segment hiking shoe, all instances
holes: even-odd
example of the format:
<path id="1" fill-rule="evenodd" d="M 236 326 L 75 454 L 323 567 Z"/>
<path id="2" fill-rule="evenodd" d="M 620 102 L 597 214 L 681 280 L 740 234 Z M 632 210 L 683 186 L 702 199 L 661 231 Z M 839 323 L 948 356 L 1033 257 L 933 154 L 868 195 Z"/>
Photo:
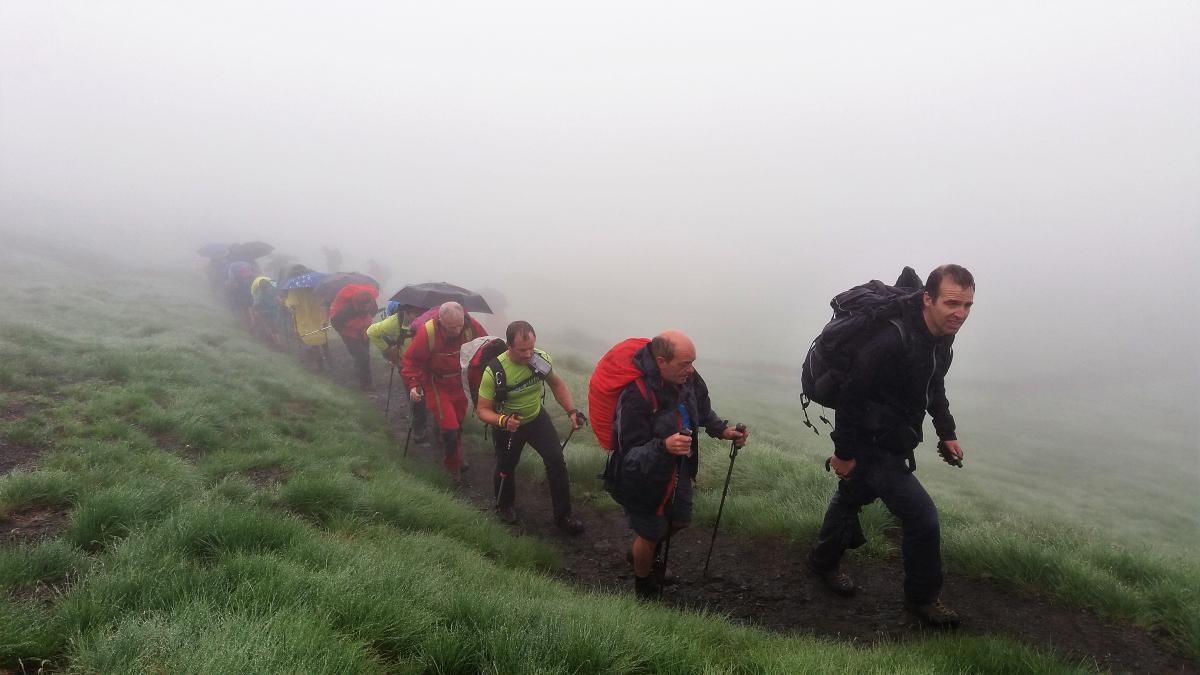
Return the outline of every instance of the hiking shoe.
<path id="1" fill-rule="evenodd" d="M 906 601 L 906 608 L 924 623 L 932 628 L 947 629 L 957 628 L 960 624 L 960 617 L 956 612 L 935 599 L 930 603 L 919 605 Z"/>
<path id="2" fill-rule="evenodd" d="M 807 562 L 807 569 L 816 576 L 823 584 L 827 589 L 841 596 L 850 596 L 854 594 L 856 590 L 855 584 L 850 576 L 842 572 L 836 567 L 831 570 L 825 571 L 819 569 L 810 561 Z"/>
<path id="3" fill-rule="evenodd" d="M 579 535 L 585 531 L 585 527 L 582 521 L 569 515 L 564 516 L 555 517 L 555 523 L 559 529 L 572 536 Z"/>
<path id="4" fill-rule="evenodd" d="M 656 600 L 660 598 L 661 594 L 661 588 L 654 578 L 654 575 L 646 577 L 635 577 L 635 591 L 636 597 L 640 600 Z"/>
<path id="5" fill-rule="evenodd" d="M 496 514 L 498 519 L 507 524 L 515 524 L 517 521 L 517 516 L 515 510 L 511 505 L 506 507 L 496 507 Z"/>

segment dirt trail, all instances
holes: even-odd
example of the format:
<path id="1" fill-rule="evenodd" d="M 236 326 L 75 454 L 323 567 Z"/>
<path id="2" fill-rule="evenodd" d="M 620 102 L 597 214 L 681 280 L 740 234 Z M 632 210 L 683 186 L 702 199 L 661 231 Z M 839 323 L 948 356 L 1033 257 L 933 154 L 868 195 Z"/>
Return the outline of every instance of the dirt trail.
<path id="1" fill-rule="evenodd" d="M 826 591 L 802 566 L 806 547 L 779 539 L 754 539 L 720 532 L 707 581 L 701 577 L 712 530 L 692 528 L 675 535 L 669 563 L 682 582 L 665 590 L 662 602 L 683 608 L 701 608 L 729 616 L 732 620 L 788 634 L 808 634 L 859 643 L 906 640 L 925 636 L 929 632 L 904 610 L 901 595 L 900 559 L 873 561 L 851 556 L 846 567 L 860 588 L 854 598 L 842 598 Z M 1124 623 L 1103 619 L 1088 610 L 1058 603 L 1034 593 L 1009 589 L 994 580 L 958 574 L 948 569 L 942 599 L 963 614 L 962 634 L 1001 636 L 1108 671 L 1138 673 L 1196 673 L 1200 668 L 1165 645 L 1165 633 L 1156 635 Z M 547 541 L 559 550 L 564 564 L 558 576 L 583 588 L 632 593 L 632 572 L 625 558 L 632 536 L 619 509 L 600 509 L 575 501 L 575 514 L 587 524 L 587 532 L 577 537 L 566 536 L 553 525 L 547 485 L 542 481 L 518 474 L 516 503 L 519 520 L 513 531 Z M 477 437 L 463 444 L 471 468 L 457 495 L 489 514 L 492 509 L 493 452 Z M 402 445 L 407 426 L 407 403 L 399 386 L 392 399 L 392 432 Z M 414 441 L 407 460 L 440 465 L 440 450 Z M 386 399 L 386 374 L 366 395 L 382 409 Z M 347 360 L 332 374 L 337 381 L 355 387 Z"/>

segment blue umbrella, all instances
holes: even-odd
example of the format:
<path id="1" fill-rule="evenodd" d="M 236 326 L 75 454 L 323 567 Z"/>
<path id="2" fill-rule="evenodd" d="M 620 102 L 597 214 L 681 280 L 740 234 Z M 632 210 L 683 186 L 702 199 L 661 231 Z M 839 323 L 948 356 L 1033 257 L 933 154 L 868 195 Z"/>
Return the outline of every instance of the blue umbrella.
<path id="1" fill-rule="evenodd" d="M 326 276 L 324 273 L 316 272 L 309 272 L 292 278 L 287 281 L 281 288 L 285 290 L 313 288 Z"/>

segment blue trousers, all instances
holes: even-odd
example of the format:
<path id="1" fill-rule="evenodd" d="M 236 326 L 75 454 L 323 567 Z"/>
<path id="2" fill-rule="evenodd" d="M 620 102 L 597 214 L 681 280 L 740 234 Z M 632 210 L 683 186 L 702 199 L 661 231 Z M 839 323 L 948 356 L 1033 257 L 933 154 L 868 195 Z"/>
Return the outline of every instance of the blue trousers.
<path id="1" fill-rule="evenodd" d="M 836 568 L 846 550 L 859 547 L 866 541 L 859 520 L 861 508 L 879 499 L 901 525 L 905 596 L 911 603 L 924 604 L 937 599 L 943 580 L 940 546 L 940 528 L 937 510 L 928 493 L 907 467 L 902 455 L 882 453 L 865 453 L 857 459 L 856 467 L 848 478 L 841 480 L 828 506 L 817 542 L 810 555 L 810 562 L 817 570 L 828 571 Z"/>

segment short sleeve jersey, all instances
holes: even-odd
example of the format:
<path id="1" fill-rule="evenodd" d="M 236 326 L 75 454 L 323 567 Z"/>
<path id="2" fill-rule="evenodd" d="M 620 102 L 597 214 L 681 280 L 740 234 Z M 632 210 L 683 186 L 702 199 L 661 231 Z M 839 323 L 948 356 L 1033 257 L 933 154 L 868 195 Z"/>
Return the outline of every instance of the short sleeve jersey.
<path id="1" fill-rule="evenodd" d="M 502 403 L 494 408 L 497 412 L 521 415 L 523 425 L 532 421 L 542 409 L 543 387 L 543 380 L 534 376 L 532 369 L 527 365 L 512 363 L 506 350 L 497 359 L 505 371 L 507 393 Z M 489 364 L 483 373 L 479 389 L 479 397 L 494 401 L 496 393 L 496 384 L 492 368 Z M 549 354 L 542 350 L 535 348 L 534 352 L 551 364 L 551 373 L 553 373 L 553 362 Z"/>

